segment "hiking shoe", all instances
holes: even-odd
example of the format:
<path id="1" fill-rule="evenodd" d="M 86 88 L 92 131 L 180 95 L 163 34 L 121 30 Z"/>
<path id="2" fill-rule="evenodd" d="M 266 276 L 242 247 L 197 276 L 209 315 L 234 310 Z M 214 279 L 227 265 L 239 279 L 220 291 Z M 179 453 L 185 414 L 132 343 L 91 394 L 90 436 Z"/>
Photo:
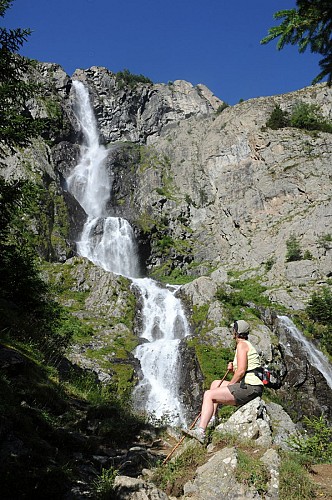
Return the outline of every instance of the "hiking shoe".
<path id="1" fill-rule="evenodd" d="M 182 433 L 188 437 L 193 438 L 197 440 L 202 444 L 204 444 L 206 438 L 204 429 L 203 429 L 199 427 L 198 428 L 192 429 L 186 429 L 182 430 Z"/>
<path id="2" fill-rule="evenodd" d="M 217 426 L 218 422 L 217 417 L 213 415 L 210 420 L 207 426 L 209 429 L 213 429 Z"/>

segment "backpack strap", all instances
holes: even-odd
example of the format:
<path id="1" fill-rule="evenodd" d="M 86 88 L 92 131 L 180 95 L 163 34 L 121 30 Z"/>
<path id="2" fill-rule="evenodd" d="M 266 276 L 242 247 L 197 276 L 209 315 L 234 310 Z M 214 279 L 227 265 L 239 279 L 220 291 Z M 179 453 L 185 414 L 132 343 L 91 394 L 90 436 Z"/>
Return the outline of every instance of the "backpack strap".
<path id="1" fill-rule="evenodd" d="M 244 375 L 242 379 L 241 378 L 240 386 L 242 389 L 246 389 L 247 387 L 247 386 L 244 381 L 245 379 L 246 374 L 250 373 L 254 373 L 261 381 L 262 379 L 263 373 L 263 369 L 261 366 L 253 369 L 247 370 Z"/>

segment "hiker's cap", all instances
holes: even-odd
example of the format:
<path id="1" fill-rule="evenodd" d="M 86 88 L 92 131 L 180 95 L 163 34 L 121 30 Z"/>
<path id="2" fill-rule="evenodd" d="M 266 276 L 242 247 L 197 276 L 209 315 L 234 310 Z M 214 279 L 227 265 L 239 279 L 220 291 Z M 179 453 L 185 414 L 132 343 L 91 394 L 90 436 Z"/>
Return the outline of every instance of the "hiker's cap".
<path id="1" fill-rule="evenodd" d="M 235 330 L 237 334 L 248 333 L 249 333 L 250 327 L 248 323 L 246 321 L 242 320 L 237 320 L 236 322 L 235 320 L 233 327 Z"/>

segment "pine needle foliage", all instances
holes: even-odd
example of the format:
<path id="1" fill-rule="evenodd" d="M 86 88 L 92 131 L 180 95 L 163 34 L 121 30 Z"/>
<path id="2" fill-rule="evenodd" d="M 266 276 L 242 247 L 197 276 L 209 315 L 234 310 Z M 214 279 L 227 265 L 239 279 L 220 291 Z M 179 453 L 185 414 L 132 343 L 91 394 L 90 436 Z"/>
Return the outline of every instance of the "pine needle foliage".
<path id="1" fill-rule="evenodd" d="M 38 86 L 30 82 L 26 79 L 26 74 L 28 74 L 31 66 L 31 61 L 26 58 L 19 56 L 18 52 L 31 34 L 31 30 L 19 28 L 15 29 L 8 29 L 0 27 L 0 136 L 1 144 L 11 147 L 27 144 L 31 137 L 37 136 L 42 130 L 42 120 L 34 119 L 31 114 L 27 106 L 27 101 L 35 96 L 38 92 Z M 8 0 L 0 0 L 0 17 L 4 17 L 6 10 L 11 6 L 13 2 Z M 5 155 L 5 150 L 2 146 L 0 149 L 0 155 Z"/>
<path id="2" fill-rule="evenodd" d="M 130 87 L 134 87 L 138 84 L 141 83 L 150 84 L 154 83 L 148 78 L 141 74 L 137 75 L 132 73 L 127 69 L 122 70 L 124 71 L 120 71 L 116 73 L 116 80 L 118 81 L 120 89 L 125 84 L 129 86 Z"/>
<path id="3" fill-rule="evenodd" d="M 330 0 L 296 0 L 296 8 L 278 11 L 274 14 L 274 18 L 282 21 L 279 25 L 269 29 L 266 37 L 261 40 L 261 44 L 265 44 L 277 38 L 279 39 L 277 43 L 277 50 L 283 49 L 285 45 L 297 45 L 300 53 L 305 52 L 309 47 L 312 53 L 320 54 L 322 58 L 319 63 L 321 70 L 319 74 L 315 77 L 312 83 L 316 83 L 327 77 L 329 86 L 332 82 L 332 41 L 331 37 L 332 29 L 332 4 Z"/>
<path id="4" fill-rule="evenodd" d="M 287 112 L 282 110 L 279 105 L 276 105 L 271 114 L 266 124 L 266 126 L 274 130 L 280 129 L 281 128 L 288 127 L 290 123 L 289 120 L 289 116 Z"/>
<path id="5" fill-rule="evenodd" d="M 307 306 L 306 310 L 310 318 L 326 326 L 331 325 L 332 321 L 332 290 L 326 286 L 319 292 L 314 292 Z"/>

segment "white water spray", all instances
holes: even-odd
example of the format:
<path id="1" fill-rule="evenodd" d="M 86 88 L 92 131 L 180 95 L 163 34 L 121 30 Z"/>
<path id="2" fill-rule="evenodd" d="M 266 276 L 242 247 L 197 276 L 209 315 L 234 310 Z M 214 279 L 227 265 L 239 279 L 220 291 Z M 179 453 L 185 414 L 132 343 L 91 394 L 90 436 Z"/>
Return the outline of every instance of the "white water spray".
<path id="1" fill-rule="evenodd" d="M 109 150 L 100 144 L 96 122 L 90 102 L 88 91 L 80 81 L 73 81 L 76 94 L 76 105 L 74 111 L 83 135 L 83 142 L 80 161 L 67 180 L 69 190 L 84 209 L 88 217 L 83 229 L 80 239 L 77 243 L 77 250 L 80 255 L 89 259 L 96 265 L 101 267 L 108 271 L 123 275 L 127 277 L 139 277 L 139 265 L 136 244 L 133 231 L 129 223 L 124 219 L 108 216 L 107 205 L 109 201 L 112 186 L 111 175 L 106 166 L 106 161 Z"/>
<path id="2" fill-rule="evenodd" d="M 140 288 L 144 302 L 143 309 L 144 323 L 142 337 L 150 342 L 142 344 L 136 348 L 135 355 L 140 361 L 143 374 L 143 379 L 134 391 L 137 401 L 146 400 L 145 407 L 149 414 L 156 419 L 167 418 L 170 422 L 179 425 L 185 423 L 181 404 L 179 400 L 179 360 L 178 347 L 181 339 L 189 333 L 188 324 L 180 302 L 174 295 L 176 288 L 172 292 L 166 288 L 161 288 L 151 279 L 145 278 L 132 281 Z"/>
<path id="3" fill-rule="evenodd" d="M 99 142 L 99 136 L 97 129 L 96 121 L 90 104 L 88 92 L 81 82 L 75 81 L 73 83 L 77 97 L 75 113 L 83 134 L 84 143 L 82 149 L 81 158 L 79 164 L 75 167 L 74 171 L 67 180 L 68 188 L 73 195 L 84 209 L 89 217 L 101 217 L 106 215 L 106 205 L 110 197 L 111 184 L 109 176 L 105 166 L 105 162 L 108 152 Z"/>
<path id="4" fill-rule="evenodd" d="M 315 368 L 321 372 L 330 388 L 332 389 L 332 368 L 326 356 L 319 350 L 315 347 L 313 343 L 309 341 L 295 325 L 289 317 L 285 316 L 278 316 L 280 323 L 288 330 L 292 337 L 301 343 L 305 350 L 307 354 L 308 359 Z"/>
<path id="5" fill-rule="evenodd" d="M 143 299 L 143 326 L 142 337 L 148 341 L 136 348 L 135 356 L 140 360 L 143 378 L 133 393 L 138 407 L 146 410 L 151 417 L 161 419 L 166 416 L 170 424 L 180 425 L 185 423 L 182 406 L 179 397 L 179 359 L 178 348 L 180 340 L 189 334 L 188 324 L 180 302 L 174 295 L 176 290 L 171 291 L 167 288 L 161 288 L 153 280 L 146 278 L 139 278 L 139 263 L 135 238 L 130 224 L 124 219 L 116 217 L 109 217 L 107 209 L 111 191 L 111 174 L 106 167 L 108 150 L 100 145 L 96 122 L 89 99 L 88 91 L 81 82 L 75 81 L 72 83 L 76 93 L 77 106 L 74 111 L 82 131 L 84 140 L 80 161 L 67 181 L 69 190 L 85 210 L 88 216 L 80 240 L 77 244 L 78 253 L 104 269 L 131 278 L 134 285 L 138 287 Z"/>

